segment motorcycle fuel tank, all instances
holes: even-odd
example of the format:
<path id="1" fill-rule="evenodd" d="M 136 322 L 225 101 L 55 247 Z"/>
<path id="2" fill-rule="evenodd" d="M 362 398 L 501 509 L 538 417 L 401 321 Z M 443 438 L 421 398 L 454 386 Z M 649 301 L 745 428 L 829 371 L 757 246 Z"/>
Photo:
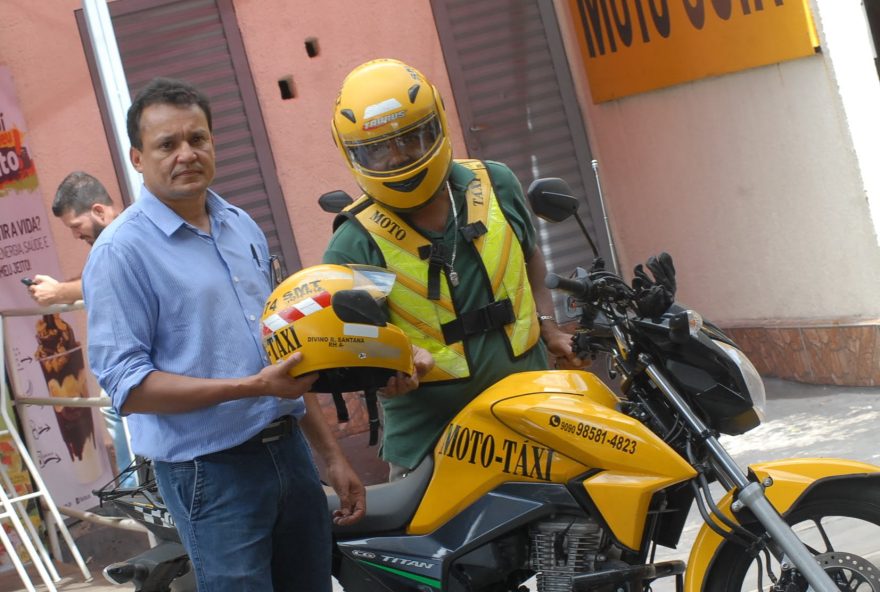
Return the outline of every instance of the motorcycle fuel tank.
<path id="1" fill-rule="evenodd" d="M 583 482 L 588 494 L 619 541 L 631 548 L 638 548 L 650 499 L 655 491 L 695 476 L 693 468 L 642 423 L 616 410 L 618 399 L 595 375 L 581 371 L 560 370 L 514 374 L 501 380 L 476 398 L 449 424 L 434 450 L 435 470 L 433 478 L 408 530 L 413 534 L 430 532 L 500 484 L 513 481 L 565 483 L 576 477 L 592 472 Z"/>

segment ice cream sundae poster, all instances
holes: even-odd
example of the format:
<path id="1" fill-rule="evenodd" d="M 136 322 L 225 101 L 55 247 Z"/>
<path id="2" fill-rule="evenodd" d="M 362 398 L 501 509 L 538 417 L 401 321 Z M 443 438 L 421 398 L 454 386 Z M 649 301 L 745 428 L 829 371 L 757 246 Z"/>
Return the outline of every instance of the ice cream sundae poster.
<path id="1" fill-rule="evenodd" d="M 8 67 L 0 65 L 0 310 L 32 309 L 36 307 L 21 280 L 37 273 L 60 277 L 60 269 L 32 152 L 29 148 L 27 128 L 18 102 L 12 77 Z M 105 431 L 98 408 L 31 405 L 16 405 L 20 427 L 32 458 L 57 505 L 87 509 L 98 503 L 91 491 L 108 482 L 112 476 L 104 439 Z M 3 330 L 7 373 L 14 397 L 19 401 L 31 397 L 95 397 L 99 394 L 89 373 L 85 355 L 85 336 L 77 334 L 73 326 L 83 327 L 84 311 L 41 316 L 36 309 L 33 316 L 6 317 Z"/>

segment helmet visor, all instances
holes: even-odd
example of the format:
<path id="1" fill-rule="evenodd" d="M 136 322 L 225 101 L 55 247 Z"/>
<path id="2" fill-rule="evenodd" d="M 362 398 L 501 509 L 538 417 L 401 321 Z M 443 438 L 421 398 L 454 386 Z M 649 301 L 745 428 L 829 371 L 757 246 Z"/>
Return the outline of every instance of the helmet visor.
<path id="1" fill-rule="evenodd" d="M 431 115 L 428 119 L 416 125 L 367 142 L 345 143 L 352 165 L 364 170 L 379 172 L 399 171 L 417 163 L 427 155 L 431 154 L 441 138 L 440 122 L 436 115 Z"/>
<path id="2" fill-rule="evenodd" d="M 356 264 L 348 264 L 353 274 L 353 283 L 352 288 L 366 290 L 380 303 L 390 294 L 396 279 L 396 274 L 387 270 L 388 269 L 373 266 Z"/>

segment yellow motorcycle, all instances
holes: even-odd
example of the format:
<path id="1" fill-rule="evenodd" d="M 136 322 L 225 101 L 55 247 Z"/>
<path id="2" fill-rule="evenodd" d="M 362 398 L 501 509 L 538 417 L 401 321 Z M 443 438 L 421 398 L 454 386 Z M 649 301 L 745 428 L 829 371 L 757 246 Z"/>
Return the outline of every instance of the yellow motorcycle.
<path id="1" fill-rule="evenodd" d="M 548 287 L 566 291 L 582 312 L 573 345 L 580 357 L 607 356 L 612 373 L 621 378 L 620 397 L 590 372 L 562 370 L 520 373 L 500 381 L 472 401 L 451 422 L 430 456 L 404 480 L 368 487 L 367 517 L 358 524 L 334 530 L 334 574 L 345 591 L 523 591 L 532 577 L 537 591 L 648 592 L 659 578 L 674 578 L 677 592 L 785 591 L 880 591 L 880 567 L 857 549 L 865 543 L 880 551 L 880 467 L 841 459 L 793 459 L 759 463 L 742 470 L 719 442 L 719 434 L 740 435 L 760 425 L 765 399 L 763 384 L 754 367 L 731 339 L 695 312 L 674 304 L 660 258 L 649 265 L 654 278 L 641 271 L 634 287 L 597 264 L 568 278 L 548 276 Z M 528 194 L 536 214 L 554 222 L 576 214 L 577 202 L 562 179 L 545 179 L 534 182 Z M 654 561 L 658 547 L 677 547 L 690 509 L 695 504 L 704 522 L 686 561 Z M 709 490 L 714 482 L 728 492 L 716 501 Z M 339 504 L 328 490 L 332 510 Z"/>

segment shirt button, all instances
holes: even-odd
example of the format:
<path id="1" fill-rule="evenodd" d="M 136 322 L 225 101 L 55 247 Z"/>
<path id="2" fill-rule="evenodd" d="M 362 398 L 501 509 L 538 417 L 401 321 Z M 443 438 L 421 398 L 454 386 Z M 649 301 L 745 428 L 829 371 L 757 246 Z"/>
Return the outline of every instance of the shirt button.
<path id="1" fill-rule="evenodd" d="M 256 319 L 255 315 L 250 315 L 250 317 L 249 317 L 251 321 L 255 321 Z"/>
<path id="2" fill-rule="evenodd" d="M 237 276 L 233 276 L 233 280 L 236 284 L 237 283 L 239 282 L 239 278 Z"/>

